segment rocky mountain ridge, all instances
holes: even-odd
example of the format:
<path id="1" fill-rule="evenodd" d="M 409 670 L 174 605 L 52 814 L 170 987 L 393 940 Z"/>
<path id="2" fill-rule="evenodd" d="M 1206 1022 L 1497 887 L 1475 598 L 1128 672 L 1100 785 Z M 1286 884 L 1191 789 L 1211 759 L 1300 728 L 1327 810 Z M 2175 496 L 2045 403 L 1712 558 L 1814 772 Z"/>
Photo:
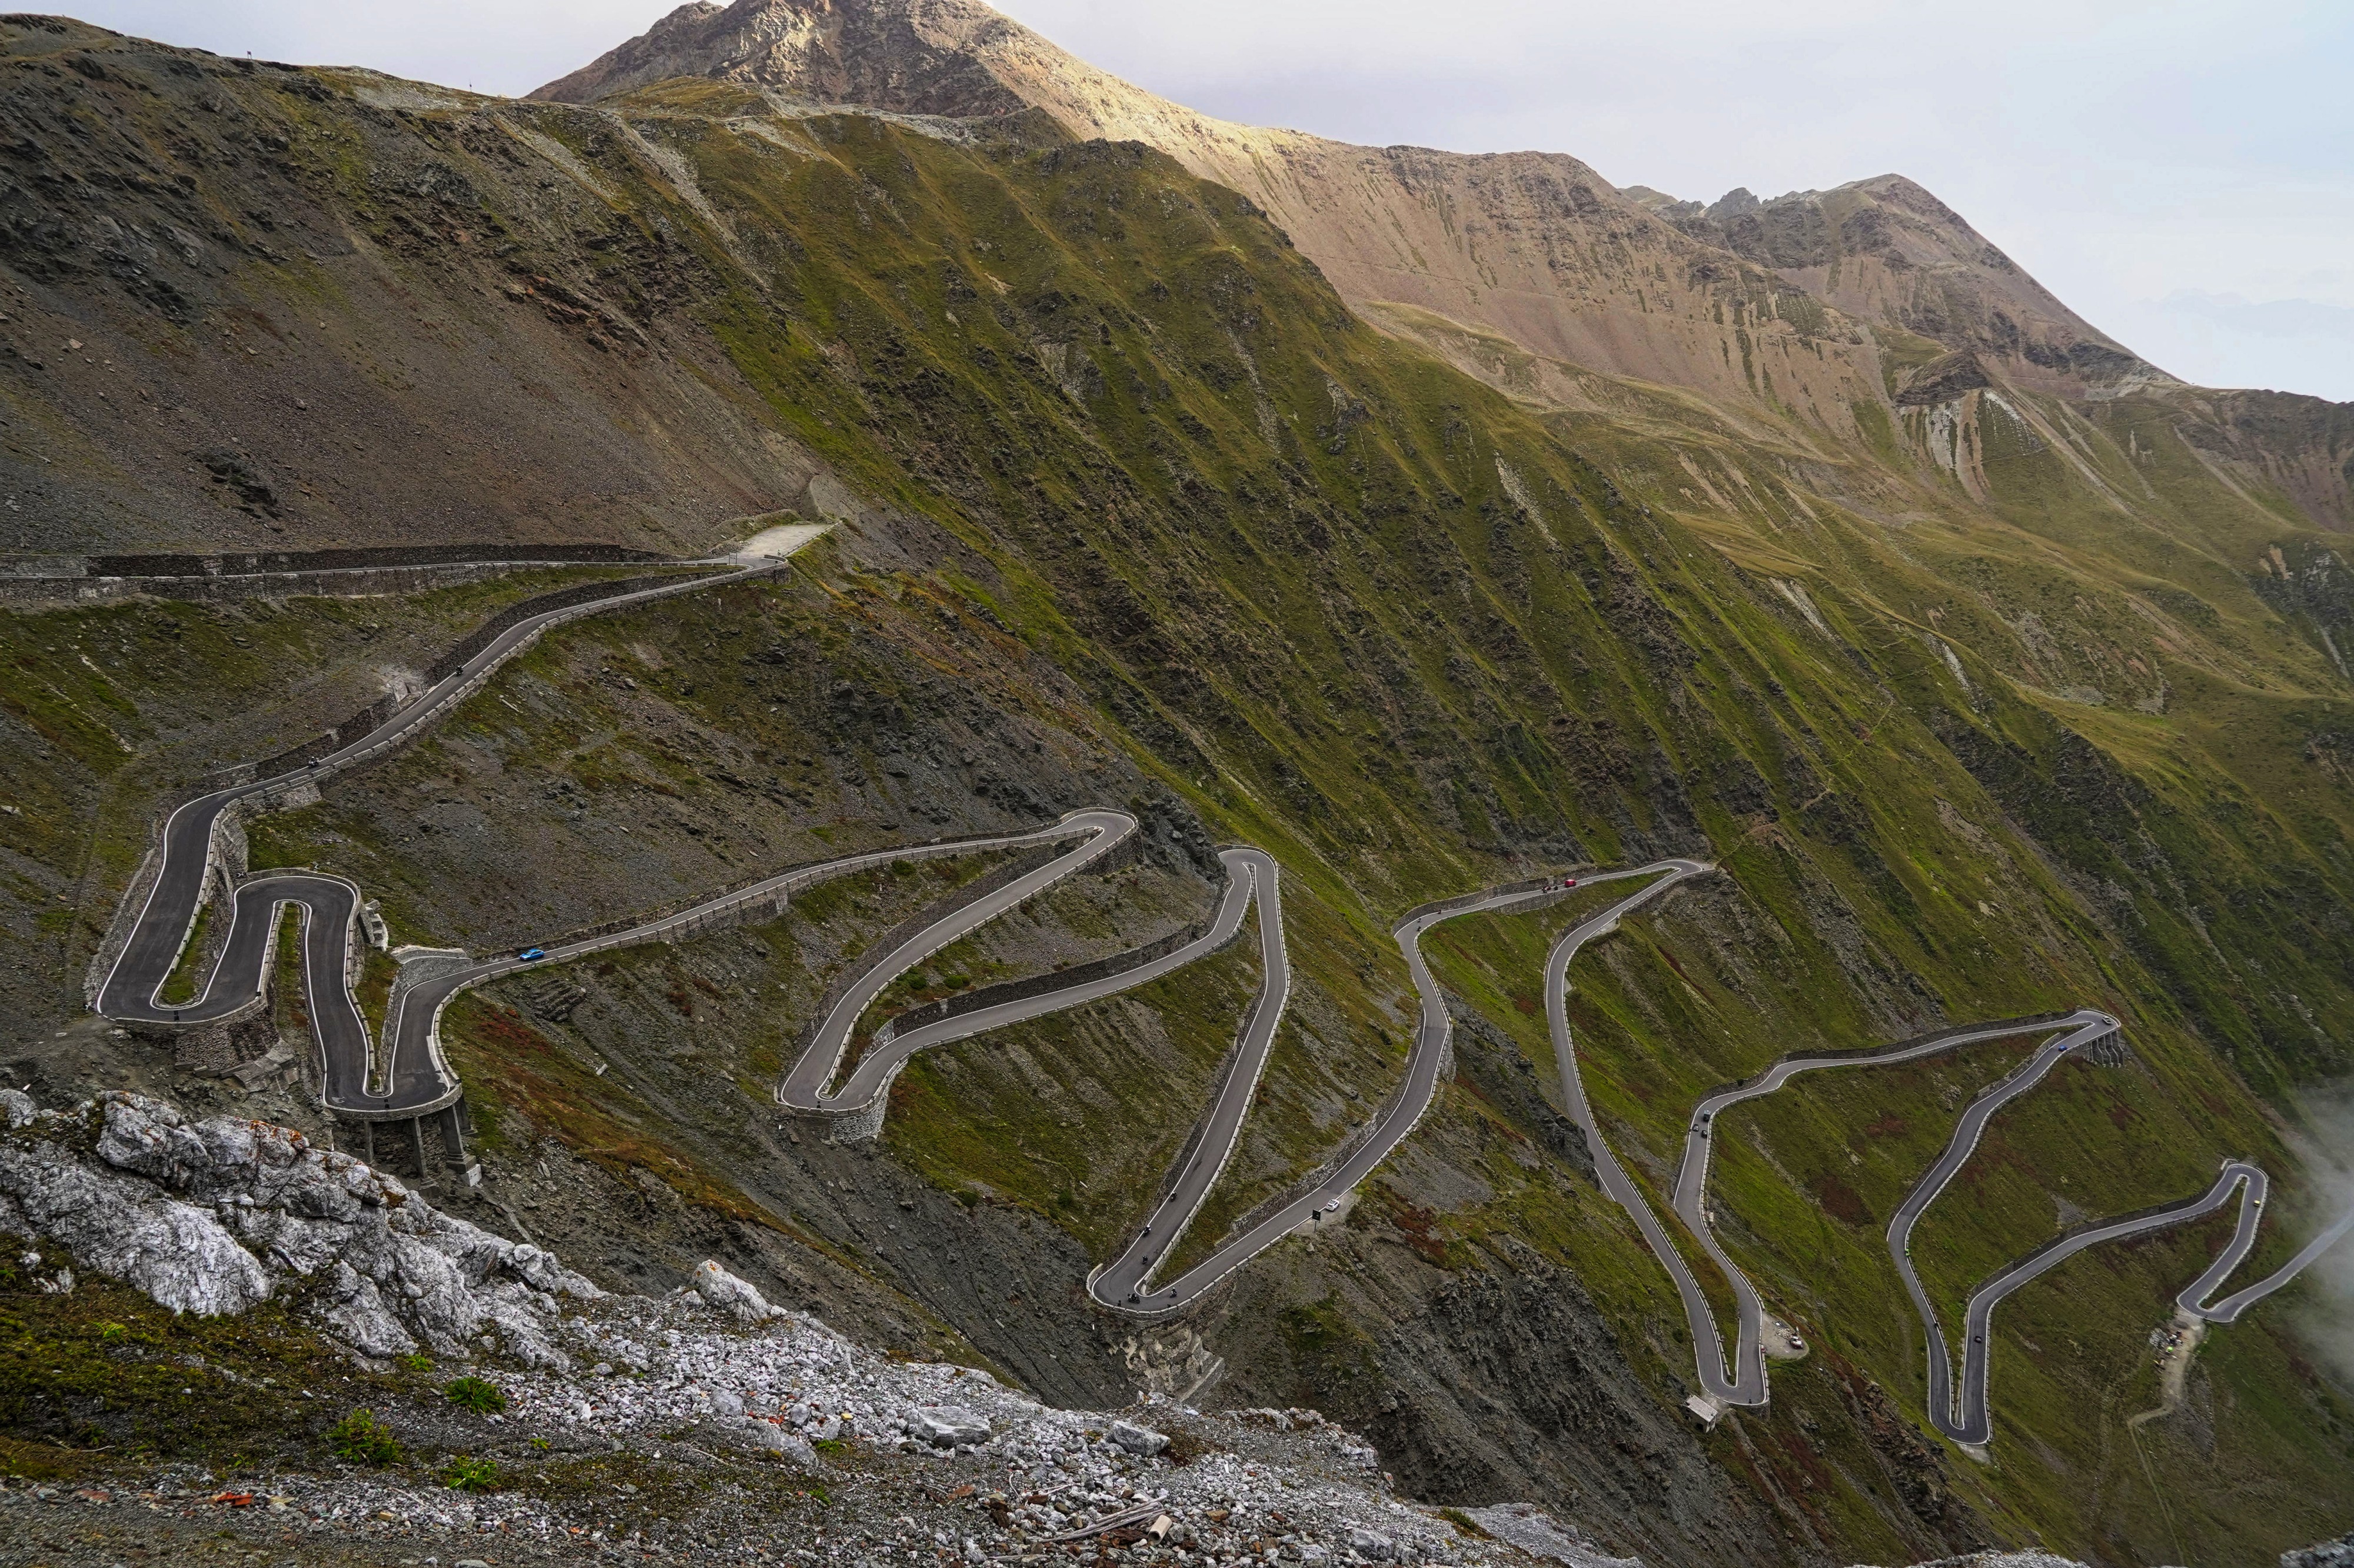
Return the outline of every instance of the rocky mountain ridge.
<path id="1" fill-rule="evenodd" d="M 1704 207 L 1638 185 L 1621 192 L 1694 237 L 1757 263 L 1857 320 L 1887 326 L 1999 361 L 2006 377 L 2041 390 L 2078 393 L 2096 387 L 2109 393 L 2181 385 L 2084 321 L 1933 194 L 1903 175 L 1884 175 L 1825 191 L 1796 192 L 1764 201 L 1740 187 Z"/>
<path id="2" fill-rule="evenodd" d="M 1500 334 L 1526 353 L 1612 378 L 1684 388 L 1744 418 L 1767 410 L 1780 438 L 1805 445 L 1870 439 L 1871 415 L 1926 353 L 1978 352 L 2020 387 L 2073 399 L 2165 395 L 2216 460 L 2289 495 L 2322 527 L 2354 527 L 2353 449 L 2342 408 L 2296 395 L 2190 389 L 2084 321 L 1929 191 L 1894 174 L 1763 202 L 1741 189 L 1705 207 L 1637 185 L 1619 190 L 1574 156 L 1546 153 L 1463 154 L 1412 146 L 1368 147 L 1213 119 L 1104 72 L 976 0 L 737 0 L 724 8 L 697 0 L 597 61 L 534 92 L 535 99 L 594 103 L 686 76 L 737 82 L 799 100 L 932 114 L 1001 118 L 1034 108 L 1077 137 L 1140 141 L 1257 201 L 1369 319 L 1419 335 L 1396 312 L 1429 313 L 1458 327 Z M 1478 355 L 1456 363 L 1479 375 Z"/>
<path id="3" fill-rule="evenodd" d="M 1788 293 L 1769 274 L 1655 217 L 1573 156 L 1532 153 L 1469 156 L 1416 147 L 1363 148 L 1292 131 L 1246 126 L 1204 115 L 1105 73 L 975 0 L 739 0 L 727 7 L 682 6 L 649 33 L 532 95 L 546 101 L 603 101 L 681 76 L 702 76 L 822 101 L 912 112 L 1003 116 L 1035 108 L 1076 137 L 1142 142 L 1258 203 L 1351 302 L 1394 302 L 1503 332 L 1533 350 L 1619 375 L 1738 397 L 1761 371 L 1793 397 L 1809 397 L 1844 429 L 1848 402 L 1870 396 L 1878 361 L 1845 323 L 1813 311 L 1789 320 L 1776 307 Z M 1645 315 L 1664 313 L 1673 331 L 1642 329 Z"/>

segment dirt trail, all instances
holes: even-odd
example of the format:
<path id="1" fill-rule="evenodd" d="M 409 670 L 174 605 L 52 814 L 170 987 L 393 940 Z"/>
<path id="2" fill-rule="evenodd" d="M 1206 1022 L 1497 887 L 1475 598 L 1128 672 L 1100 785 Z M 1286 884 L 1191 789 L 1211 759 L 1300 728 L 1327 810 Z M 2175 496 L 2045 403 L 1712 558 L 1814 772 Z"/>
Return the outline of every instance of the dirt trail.
<path id="1" fill-rule="evenodd" d="M 2128 1417 L 2126 1425 L 2134 1429 L 2173 1414 L 2181 1404 L 2189 1371 L 2209 1324 L 2204 1319 L 2178 1307 L 2170 1328 L 2161 1331 L 2159 1370 L 2161 1403 L 2158 1407 Z"/>

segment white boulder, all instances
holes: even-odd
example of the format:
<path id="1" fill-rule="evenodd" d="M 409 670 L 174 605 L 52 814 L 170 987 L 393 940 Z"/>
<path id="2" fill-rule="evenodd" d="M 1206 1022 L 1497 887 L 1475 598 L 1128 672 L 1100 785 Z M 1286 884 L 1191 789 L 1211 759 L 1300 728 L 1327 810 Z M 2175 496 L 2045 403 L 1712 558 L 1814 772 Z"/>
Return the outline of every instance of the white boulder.
<path id="1" fill-rule="evenodd" d="M 0 1223 L 58 1242 L 91 1267 L 133 1283 L 171 1310 L 234 1316 L 271 1297 L 278 1282 L 292 1277 L 322 1278 L 318 1320 L 355 1351 L 378 1359 L 427 1346 L 451 1354 L 489 1339 L 533 1367 L 567 1364 L 549 1338 L 557 1293 L 591 1299 L 603 1293 L 535 1246 L 519 1245 L 432 1208 L 396 1180 L 340 1151 L 316 1150 L 297 1131 L 227 1116 L 191 1125 L 175 1107 L 132 1094 L 110 1091 L 68 1114 L 25 1117 L 8 1102 L 9 1134 L 0 1138 Z M 74 1153 L 68 1144 L 91 1134 L 96 1160 Z"/>
<path id="2" fill-rule="evenodd" d="M 779 1310 L 767 1302 L 759 1291 L 749 1283 L 730 1273 L 715 1261 L 706 1259 L 693 1271 L 690 1282 L 695 1292 L 705 1304 L 727 1314 L 748 1325 L 762 1322 Z"/>
<path id="3" fill-rule="evenodd" d="M 989 1421 L 971 1410 L 957 1406 L 934 1406 L 909 1410 L 905 1420 L 911 1435 L 936 1446 L 947 1447 L 986 1441 L 991 1434 Z"/>
<path id="4" fill-rule="evenodd" d="M 1169 1439 L 1165 1435 L 1124 1420 L 1114 1420 L 1109 1434 L 1112 1441 L 1131 1454 L 1147 1457 L 1157 1456 L 1168 1446 Z"/>

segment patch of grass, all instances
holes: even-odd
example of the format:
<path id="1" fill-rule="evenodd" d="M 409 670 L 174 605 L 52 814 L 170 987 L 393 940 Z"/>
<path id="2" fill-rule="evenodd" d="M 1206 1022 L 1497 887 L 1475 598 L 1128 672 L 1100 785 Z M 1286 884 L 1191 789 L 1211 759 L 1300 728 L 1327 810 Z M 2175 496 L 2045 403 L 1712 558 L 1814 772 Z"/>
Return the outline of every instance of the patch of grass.
<path id="1" fill-rule="evenodd" d="M 165 1005 L 184 1005 L 196 1000 L 206 967 L 211 959 L 212 931 L 220 900 L 214 898 L 200 905 L 183 948 L 157 997 Z"/>
<path id="2" fill-rule="evenodd" d="M 883 1136 L 886 1145 L 946 1191 L 974 1193 L 976 1186 L 1052 1216 L 1102 1258 L 1133 1226 L 1205 1101 L 1209 1078 L 1231 1044 L 1257 985 L 1257 945 L 1247 936 L 1233 948 L 1125 996 L 918 1054 L 895 1083 Z"/>
<path id="3" fill-rule="evenodd" d="M 517 1010 L 471 993 L 455 1001 L 444 1019 L 443 1036 L 451 1061 L 473 1094 L 524 1113 L 582 1157 L 623 1178 L 640 1168 L 655 1174 L 691 1202 L 726 1217 L 765 1225 L 774 1223 L 767 1212 L 736 1188 L 673 1150 L 657 1131 L 661 1120 L 611 1075 L 600 1078 L 551 1042 Z"/>
<path id="4" fill-rule="evenodd" d="M 504 1413 L 508 1407 L 507 1396 L 495 1385 L 480 1376 L 467 1375 L 453 1381 L 444 1390 L 447 1399 L 461 1407 L 480 1414 Z"/>
<path id="5" fill-rule="evenodd" d="M 475 1458 L 461 1455 L 451 1457 L 440 1470 L 440 1479 L 447 1489 L 479 1494 L 498 1490 L 500 1485 L 499 1466 L 490 1458 Z"/>
<path id="6" fill-rule="evenodd" d="M 138 1290 L 83 1267 L 68 1252 L 51 1243 L 0 1234 L 0 1434 L 29 1445 L 220 1459 L 273 1454 L 297 1459 L 331 1424 L 323 1407 L 332 1402 L 396 1387 L 390 1381 L 355 1371 L 346 1356 L 304 1323 L 299 1287 L 233 1319 L 168 1313 Z M 71 1292 L 42 1291 L 38 1282 L 71 1267 L 77 1279 Z"/>

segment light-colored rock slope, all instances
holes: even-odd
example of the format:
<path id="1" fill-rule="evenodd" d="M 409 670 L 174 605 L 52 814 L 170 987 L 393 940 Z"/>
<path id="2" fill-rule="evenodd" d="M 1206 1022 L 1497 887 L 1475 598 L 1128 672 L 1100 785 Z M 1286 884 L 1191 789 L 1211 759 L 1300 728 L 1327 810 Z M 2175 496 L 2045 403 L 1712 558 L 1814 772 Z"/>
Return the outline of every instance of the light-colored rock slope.
<path id="1" fill-rule="evenodd" d="M 1851 317 L 1936 340 L 1950 350 L 1969 349 L 2000 361 L 2009 378 L 2043 390 L 2075 394 L 2086 389 L 2175 384 L 2172 379 L 2084 319 L 1930 191 L 1893 173 L 1823 191 L 1797 192 L 1764 201 L 1739 188 L 1705 207 L 1638 185 L 1621 193 L 1685 232 L 1765 268 Z"/>
<path id="2" fill-rule="evenodd" d="M 1877 352 L 1867 334 L 1767 271 L 1693 238 L 1628 197 L 1575 157 L 1539 153 L 1469 155 L 1406 146 L 1373 148 L 1213 119 L 1102 71 L 974 0 L 741 0 L 727 8 L 691 4 L 589 66 L 539 90 L 535 98 L 593 101 L 685 75 L 715 78 L 803 98 L 926 114 L 1002 115 L 1034 106 L 1081 137 L 1144 142 L 1262 205 L 1352 304 L 1393 301 L 1491 329 L 1541 355 L 1614 374 L 1744 400 L 1768 395 L 1847 434 L 1853 399 L 1882 397 Z"/>
<path id="3" fill-rule="evenodd" d="M 2277 392 L 2211 393 L 2184 386 L 2086 322 L 1930 192 L 1894 174 L 1763 202 L 1739 190 L 1705 207 L 1636 185 L 1619 191 L 1576 158 L 1553 153 L 1466 154 L 1408 146 L 1372 147 L 1217 120 L 1135 87 L 973 0 L 742 0 L 685 5 L 647 32 L 533 96 L 587 103 L 686 76 L 724 79 L 797 101 L 970 118 L 1043 111 L 1077 137 L 1141 141 L 1263 206 L 1358 312 L 1385 330 L 1415 338 L 1518 397 L 1624 416 L 1628 397 L 1590 378 L 1665 388 L 1706 406 L 1699 422 L 1775 427 L 1778 444 L 1851 443 L 1892 410 L 1911 376 L 1946 355 L 1969 355 L 2003 385 L 2077 400 L 2150 394 L 2167 399 L 2203 451 L 2241 483 L 2286 494 L 2320 527 L 2343 528 L 2350 519 L 2348 408 Z M 1564 371 L 1512 369 L 1476 345 L 1488 336 Z"/>

